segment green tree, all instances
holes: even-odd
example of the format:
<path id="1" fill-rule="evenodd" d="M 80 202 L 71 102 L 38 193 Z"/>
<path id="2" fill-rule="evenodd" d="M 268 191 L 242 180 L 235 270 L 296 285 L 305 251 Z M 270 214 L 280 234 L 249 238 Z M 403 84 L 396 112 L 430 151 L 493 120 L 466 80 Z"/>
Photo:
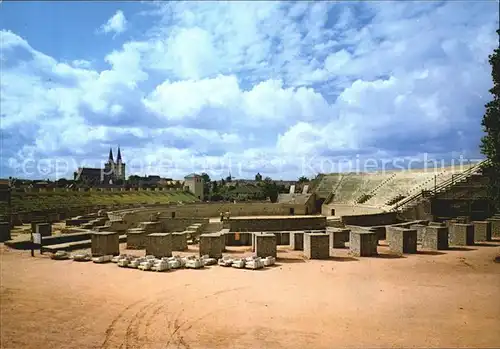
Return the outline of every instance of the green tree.
<path id="1" fill-rule="evenodd" d="M 211 180 L 208 174 L 203 172 L 201 175 L 204 185 L 204 197 L 208 199 L 209 199 L 210 193 L 210 186 Z"/>
<path id="2" fill-rule="evenodd" d="M 307 177 L 303 176 L 301 176 L 300 178 L 299 176 L 298 183 L 304 183 L 309 182 L 309 179 Z"/>
<path id="3" fill-rule="evenodd" d="M 259 173 L 258 172 L 255 176 L 255 181 L 259 182 L 262 181 L 262 175 Z"/>
<path id="4" fill-rule="evenodd" d="M 482 121 L 483 130 L 486 134 L 483 136 L 481 144 L 481 151 L 490 161 L 489 167 L 486 170 L 490 180 L 489 190 L 491 200 L 497 211 L 500 209 L 500 49 L 496 48 L 493 53 L 489 56 L 489 62 L 492 68 L 493 87 L 489 91 L 494 99 L 485 105 L 486 111 Z M 497 30 L 497 33 L 500 37 L 500 30 Z"/>

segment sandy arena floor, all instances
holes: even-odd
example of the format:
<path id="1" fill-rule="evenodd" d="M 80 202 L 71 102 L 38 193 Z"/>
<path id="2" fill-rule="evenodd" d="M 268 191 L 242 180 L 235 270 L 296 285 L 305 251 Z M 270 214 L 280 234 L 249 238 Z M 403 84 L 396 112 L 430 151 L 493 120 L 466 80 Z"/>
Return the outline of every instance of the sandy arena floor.
<path id="1" fill-rule="evenodd" d="M 283 257 L 278 266 L 259 271 L 240 270 L 215 266 L 201 270 L 178 270 L 164 273 L 148 272 L 119 268 L 113 263 L 101 265 L 68 261 L 54 261 L 45 256 L 30 257 L 29 251 L 13 251 L 1 245 L 1 348 L 204 348 L 303 348 L 476 347 L 500 347 L 500 263 L 494 263 L 495 256 L 500 255 L 500 241 L 483 246 L 475 246 L 467 250 L 455 250 L 437 254 L 429 252 L 395 259 L 387 255 L 376 258 L 349 258 L 345 249 L 335 249 L 336 257 L 326 261 L 304 261 L 297 252 L 281 250 L 278 257 Z M 244 255 L 251 252 L 235 249 L 232 253 Z"/>

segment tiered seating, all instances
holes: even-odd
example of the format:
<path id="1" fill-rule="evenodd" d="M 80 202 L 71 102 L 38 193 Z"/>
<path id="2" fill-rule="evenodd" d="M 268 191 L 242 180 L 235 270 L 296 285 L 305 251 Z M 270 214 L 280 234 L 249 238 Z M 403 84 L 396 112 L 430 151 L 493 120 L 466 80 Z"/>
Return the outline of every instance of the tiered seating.
<path id="1" fill-rule="evenodd" d="M 424 183 L 429 186 L 433 185 L 434 172 L 398 172 L 394 178 L 380 188 L 373 197 L 366 201 L 365 204 L 381 207 L 394 204 L 394 198 L 398 197 L 402 198 L 409 195 L 416 190 L 421 190 L 424 188 L 418 186 Z M 414 189 L 418 187 L 420 189 Z"/>
<path id="2" fill-rule="evenodd" d="M 340 181 L 342 177 L 342 174 L 334 173 L 336 174 L 331 174 L 325 175 L 321 181 L 318 185 L 316 189 L 316 193 L 319 198 L 325 198 L 335 189 L 337 185 Z"/>
<path id="3" fill-rule="evenodd" d="M 127 192 L 95 191 L 90 192 L 64 191 L 58 191 L 54 192 L 13 192 L 11 198 L 12 212 L 25 212 L 55 209 L 101 205 L 121 205 L 139 203 L 151 204 L 160 203 L 165 203 L 181 201 L 186 202 L 198 201 L 192 194 L 181 191 L 176 192 L 158 191 L 131 191 Z M 6 206 L 2 206 L 0 209 L 5 210 Z"/>

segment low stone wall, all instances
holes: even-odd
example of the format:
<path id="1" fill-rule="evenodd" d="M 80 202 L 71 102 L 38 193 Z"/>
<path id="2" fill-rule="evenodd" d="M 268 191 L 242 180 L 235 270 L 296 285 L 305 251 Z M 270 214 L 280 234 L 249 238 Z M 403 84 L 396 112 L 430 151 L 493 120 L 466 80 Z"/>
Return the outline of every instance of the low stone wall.
<path id="1" fill-rule="evenodd" d="M 365 226 L 370 226 L 389 225 L 393 224 L 398 223 L 397 214 L 396 212 L 388 212 L 384 213 L 380 213 L 361 215 L 346 215 L 341 217 L 341 220 L 344 225 Z"/>
<path id="2" fill-rule="evenodd" d="M 239 232 L 280 231 L 293 231 L 316 230 L 326 229 L 326 217 L 322 216 L 292 216 L 288 217 L 257 217 L 231 218 L 229 221 L 230 231 Z"/>
<path id="3" fill-rule="evenodd" d="M 188 227 L 194 224 L 202 224 L 201 230 L 203 230 L 203 227 L 209 223 L 209 218 L 170 218 L 159 216 L 158 220 L 162 225 L 163 231 L 168 232 L 183 231 Z"/>

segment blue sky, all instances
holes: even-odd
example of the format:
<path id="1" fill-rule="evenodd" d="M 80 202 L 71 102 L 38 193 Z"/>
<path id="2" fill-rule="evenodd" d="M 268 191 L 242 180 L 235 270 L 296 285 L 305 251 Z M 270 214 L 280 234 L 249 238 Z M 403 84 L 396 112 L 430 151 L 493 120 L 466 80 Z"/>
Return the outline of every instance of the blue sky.
<path id="1" fill-rule="evenodd" d="M 2 142 L 1 177 L 70 177 L 77 166 L 98 166 L 107 159 L 109 147 L 121 146 L 128 174 L 157 174 L 178 178 L 188 173 L 206 171 L 216 179 L 230 172 L 238 177 L 253 177 L 257 171 L 277 179 L 348 169 L 354 160 L 371 161 L 474 158 L 479 158 L 480 123 L 492 82 L 487 57 L 498 43 L 498 1 L 447 2 L 281 2 L 110 2 L 4 2 L 0 4 L 1 112 Z"/>

